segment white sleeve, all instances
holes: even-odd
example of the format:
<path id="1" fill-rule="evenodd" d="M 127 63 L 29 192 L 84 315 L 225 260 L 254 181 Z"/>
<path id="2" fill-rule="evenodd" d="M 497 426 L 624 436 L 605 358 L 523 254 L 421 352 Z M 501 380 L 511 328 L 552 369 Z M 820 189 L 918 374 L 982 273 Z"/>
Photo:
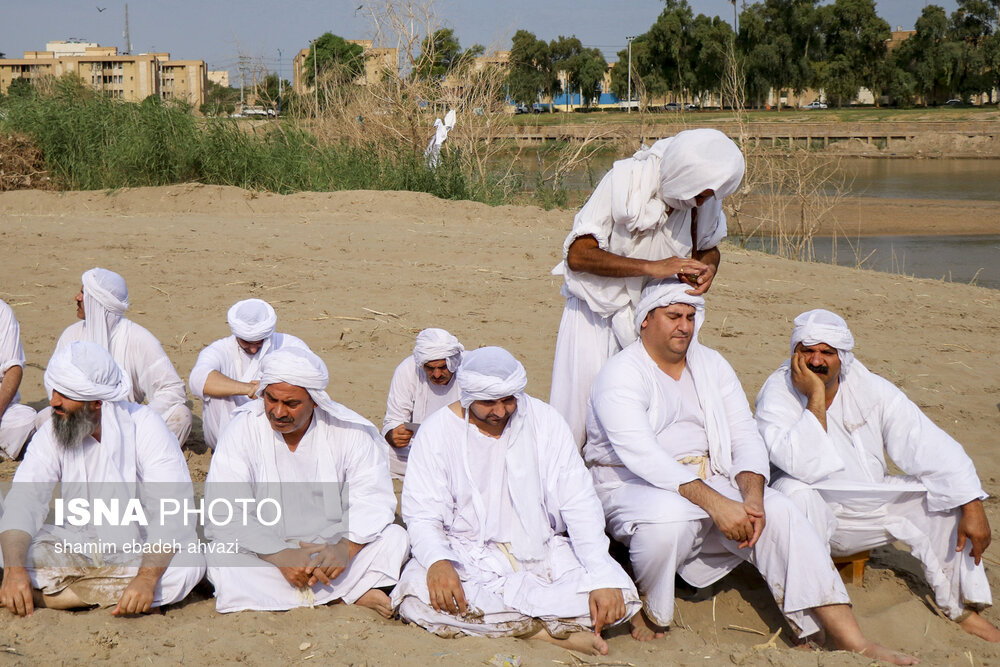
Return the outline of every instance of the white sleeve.
<path id="1" fill-rule="evenodd" d="M 25 366 L 25 357 L 19 334 L 19 324 L 11 308 L 0 300 L 0 378 L 2 378 L 5 372 L 15 366 Z"/>
<path id="2" fill-rule="evenodd" d="M 385 442 L 380 442 L 374 427 L 352 426 L 343 430 L 348 431 L 350 440 L 343 449 L 347 457 L 344 475 L 348 493 L 348 539 L 358 544 L 366 544 L 373 541 L 395 518 L 396 498 L 394 493 L 385 451 Z"/>
<path id="3" fill-rule="evenodd" d="M 189 382 L 190 392 L 200 399 L 205 400 L 204 388 L 208 377 L 212 371 L 221 372 L 225 362 L 223 346 L 221 345 L 226 339 L 222 339 L 211 344 L 201 351 L 191 372 Z"/>
<path id="4" fill-rule="evenodd" d="M 187 398 L 184 384 L 158 340 L 147 329 L 136 330 L 132 343 L 141 346 L 136 351 L 140 361 L 137 369 L 139 380 L 139 389 L 144 395 L 149 406 L 162 415 L 176 405 L 185 403 Z"/>
<path id="5" fill-rule="evenodd" d="M 50 424 L 46 424 L 32 439 L 27 447 L 24 459 L 17 467 L 10 490 L 4 502 L 5 511 L 0 519 L 0 533 L 9 530 L 20 530 L 33 537 L 42 526 L 48 513 L 53 490 L 60 477 L 60 465 L 57 447 L 53 437 Z"/>
<path id="6" fill-rule="evenodd" d="M 160 515 L 161 510 L 173 508 L 166 503 L 173 501 L 193 503 L 193 487 L 186 461 L 175 437 L 158 414 L 147 406 L 140 406 L 133 416 L 136 427 L 136 459 L 138 475 L 142 485 L 142 499 L 144 507 L 160 519 L 149 523 L 149 540 L 190 542 L 196 539 L 194 519 L 181 513 Z"/>
<path id="7" fill-rule="evenodd" d="M 634 474 L 661 489 L 677 492 L 679 486 L 699 478 L 692 471 L 677 461 L 659 445 L 649 417 L 650 403 L 653 390 L 650 379 L 627 364 L 616 363 L 614 358 L 599 373 L 592 386 L 590 401 L 596 419 L 615 452 L 625 466 Z"/>
<path id="8" fill-rule="evenodd" d="M 449 473 L 450 467 L 439 445 L 442 438 L 447 436 L 435 421 L 424 422 L 412 441 L 402 493 L 402 514 L 410 538 L 412 554 L 426 569 L 439 560 L 459 561 L 450 545 L 444 529 L 447 510 L 454 502 L 450 487 Z"/>
<path id="9" fill-rule="evenodd" d="M 767 453 L 741 384 L 735 372 L 727 361 L 719 355 L 720 367 L 715 377 L 722 390 L 722 398 L 730 433 L 732 462 L 731 477 L 735 482 L 735 475 L 741 472 L 750 472 L 762 475 L 766 483 L 770 478 L 770 466 Z"/>
<path id="10" fill-rule="evenodd" d="M 585 236 L 594 236 L 602 250 L 608 251 L 614 223 L 612 215 L 612 169 L 602 179 L 586 203 L 575 216 L 572 229 L 564 243 L 563 254 L 564 260 L 568 255 L 569 247 L 579 238 Z"/>
<path id="11" fill-rule="evenodd" d="M 756 422 L 772 464 L 791 477 L 809 485 L 845 468 L 831 438 L 815 416 L 803 405 L 796 390 L 791 386 L 786 365 L 782 366 L 767 379 L 756 398 Z"/>
<path id="12" fill-rule="evenodd" d="M 395 370 L 390 384 L 386 407 L 386 411 L 381 432 L 383 436 L 390 430 L 404 423 L 412 420 L 415 397 L 417 386 L 416 364 L 412 356 L 403 360 Z"/>

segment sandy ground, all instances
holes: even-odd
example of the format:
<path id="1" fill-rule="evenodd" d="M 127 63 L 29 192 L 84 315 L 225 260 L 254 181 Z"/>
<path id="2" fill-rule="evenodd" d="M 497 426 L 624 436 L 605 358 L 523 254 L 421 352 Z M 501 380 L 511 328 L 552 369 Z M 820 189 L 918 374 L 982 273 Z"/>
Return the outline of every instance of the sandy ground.
<path id="1" fill-rule="evenodd" d="M 234 301 L 252 296 L 268 299 L 279 313 L 279 329 L 302 337 L 325 359 L 331 371 L 330 394 L 379 424 L 391 371 L 412 347 L 414 334 L 427 325 L 448 328 L 470 348 L 494 343 L 511 349 L 527 366 L 530 393 L 546 398 L 557 327 L 562 307 L 558 280 L 549 275 L 571 223 L 572 212 L 448 202 L 420 194 L 359 192 L 278 196 L 217 187 L 180 186 L 104 193 L 11 192 L 0 195 L 0 295 L 17 313 L 29 362 L 21 392 L 26 403 L 42 404 L 42 369 L 61 330 L 74 321 L 74 300 L 82 272 L 98 264 L 118 271 L 128 280 L 132 305 L 129 316 L 155 333 L 185 379 L 200 349 L 228 333 L 224 313 Z M 711 293 L 703 340 L 728 356 L 751 399 L 765 378 L 785 358 L 791 319 L 805 309 L 823 306 L 844 314 L 858 339 L 856 353 L 869 367 L 900 385 L 933 419 L 967 446 L 991 495 L 1000 491 L 1000 465 L 994 455 L 1000 418 L 1000 351 L 1000 299 L 989 289 L 785 260 L 724 246 L 724 265 Z M 424 631 L 343 605 L 281 613 L 217 614 L 205 591 L 198 590 L 189 600 L 162 615 L 119 621 L 103 610 L 74 613 L 39 611 L 32 618 L 0 621 L 0 664 L 52 663 L 73 660 L 107 663 L 148 659 L 150 663 L 314 662 L 334 664 L 484 664 L 498 654 L 516 655 L 529 665 L 577 664 L 567 651 L 517 640 L 439 639 Z M 622 630 L 612 632 L 610 660 L 642 665 L 683 664 L 864 665 L 867 659 L 845 653 L 792 650 L 784 628 L 774 649 L 753 649 L 784 625 L 760 578 L 742 567 L 714 588 L 683 595 L 673 629 L 663 641 L 639 645 Z M 862 586 L 848 586 L 862 626 L 872 638 L 919 655 L 926 664 L 997 664 L 1000 650 L 968 636 L 932 610 L 916 561 L 899 548 L 877 549 Z M 910 210 L 937 204 L 870 202 L 866 219 L 914 233 Z M 197 421 L 186 453 L 194 479 L 203 479 L 209 464 Z M 981 210 L 996 217 L 996 206 L 951 202 L 939 206 L 966 209 L 954 219 L 970 221 Z M 992 499 L 986 504 L 993 524 L 1000 527 L 999 506 Z M 0 463 L 0 479 L 11 479 L 15 464 Z M 1000 559 L 990 551 L 992 581 Z"/>

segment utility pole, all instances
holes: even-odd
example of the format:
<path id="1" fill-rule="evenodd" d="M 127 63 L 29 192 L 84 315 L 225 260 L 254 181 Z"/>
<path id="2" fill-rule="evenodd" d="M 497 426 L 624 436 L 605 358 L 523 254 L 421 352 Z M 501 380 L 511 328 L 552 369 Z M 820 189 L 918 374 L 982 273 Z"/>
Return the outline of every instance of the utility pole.
<path id="1" fill-rule="evenodd" d="M 627 113 L 631 114 L 632 90 L 631 86 L 632 78 L 632 69 L 631 48 L 632 42 L 635 38 L 635 36 L 626 36 L 628 47 L 628 100 Z"/>
<path id="2" fill-rule="evenodd" d="M 315 114 L 318 119 L 319 114 L 318 97 L 318 66 L 316 56 L 316 40 L 314 40 L 312 44 L 314 67 L 314 83 L 313 81 L 314 91 Z"/>
<path id="3" fill-rule="evenodd" d="M 129 23 L 128 10 L 128 5 L 126 2 L 125 7 L 125 26 L 123 34 L 124 39 L 125 43 L 125 54 L 129 56 L 132 52 L 132 45 L 130 37 Z"/>
<path id="4" fill-rule="evenodd" d="M 734 33 L 738 36 L 739 29 L 738 16 L 737 9 L 736 0 L 730 0 L 733 6 L 734 10 Z M 745 1 L 744 4 L 745 7 Z"/>

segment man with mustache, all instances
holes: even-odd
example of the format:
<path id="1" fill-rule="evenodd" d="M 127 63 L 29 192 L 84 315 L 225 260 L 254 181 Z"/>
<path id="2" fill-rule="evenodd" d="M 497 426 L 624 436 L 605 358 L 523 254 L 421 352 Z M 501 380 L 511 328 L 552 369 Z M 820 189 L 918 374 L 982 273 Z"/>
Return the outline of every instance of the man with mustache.
<path id="1" fill-rule="evenodd" d="M 312 350 L 288 345 L 262 358 L 258 399 L 240 409 L 220 437 L 206 481 L 206 497 L 234 503 L 241 498 L 253 498 L 259 510 L 206 525 L 206 537 L 226 549 L 209 549 L 208 577 L 216 589 L 216 609 L 221 612 L 248 610 L 285 610 L 340 601 L 368 607 L 387 617 L 392 616 L 388 595 L 379 588 L 395 585 L 408 551 L 407 531 L 393 523 L 396 504 L 383 441 L 373 425 L 355 412 L 331 400 L 324 390 L 330 378 L 325 364 Z M 229 554 L 231 544 L 239 553 Z"/>
<path id="2" fill-rule="evenodd" d="M 756 398 L 756 419 L 774 467 L 781 471 L 772 484 L 800 506 L 829 545 L 833 556 L 844 556 L 901 540 L 921 563 L 939 608 L 969 633 L 993 642 L 1000 641 L 1000 631 L 978 612 L 991 604 L 991 591 L 981 559 L 992 537 L 982 502 L 986 497 L 973 463 L 960 444 L 932 422 L 900 389 L 871 372 L 853 354 L 854 338 L 842 317 L 822 309 L 808 311 L 795 318 L 790 357 L 767 379 Z M 889 475 L 886 453 L 905 475 Z"/>
<path id="3" fill-rule="evenodd" d="M 163 500 L 192 500 L 191 478 L 176 439 L 153 409 L 127 401 L 131 389 L 128 378 L 105 349 L 94 343 L 77 341 L 60 348 L 50 360 L 43 379 L 50 396 L 51 416 L 35 434 L 15 475 L 0 524 L 0 542 L 5 570 L 0 593 L 0 605 L 17 615 L 30 615 L 36 606 L 61 609 L 111 605 L 115 616 L 142 613 L 183 599 L 204 576 L 204 557 L 198 552 L 194 524 L 162 512 Z M 140 499 L 145 524 L 134 525 L 122 513 L 108 518 L 60 521 L 57 508 L 55 524 L 45 524 L 53 488 L 58 482 L 62 501 L 86 500 L 92 506 Z"/>
<path id="4" fill-rule="evenodd" d="M 770 473 L 767 455 L 736 373 L 719 353 L 701 344 L 697 339 L 704 317 L 704 298 L 689 294 L 685 283 L 672 279 L 647 284 L 636 309 L 635 326 L 639 339 L 608 361 L 596 379 L 591 392 L 586 445 L 583 452 L 605 511 L 609 533 L 628 548 L 638 587 L 645 597 L 642 611 L 632 618 L 632 637 L 643 642 L 662 637 L 673 616 L 675 573 L 697 588 L 712 585 L 745 560 L 755 567 L 768 585 L 788 622 L 801 638 L 825 630 L 837 648 L 900 665 L 916 664 L 916 660 L 866 639 L 851 610 L 848 595 L 830 559 L 828 550 L 802 513 L 785 496 L 765 486 Z"/>

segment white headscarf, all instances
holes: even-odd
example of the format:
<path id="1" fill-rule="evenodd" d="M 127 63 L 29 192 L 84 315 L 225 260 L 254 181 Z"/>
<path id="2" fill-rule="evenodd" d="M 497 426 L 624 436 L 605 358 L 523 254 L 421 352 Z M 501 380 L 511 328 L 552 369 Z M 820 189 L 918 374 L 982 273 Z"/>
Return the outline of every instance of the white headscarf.
<path id="1" fill-rule="evenodd" d="M 709 446 L 710 469 L 719 474 L 727 474 L 732 464 L 732 452 L 730 430 L 718 383 L 711 375 L 707 356 L 710 351 L 698 342 L 698 334 L 705 318 L 704 298 L 687 294 L 691 286 L 674 278 L 651 281 L 644 289 L 637 308 L 636 329 L 641 337 L 641 323 L 653 309 L 679 303 L 690 305 L 695 308 L 695 327 L 686 355 L 686 367 L 691 374 L 705 418 L 705 428 Z"/>
<path id="2" fill-rule="evenodd" d="M 822 309 L 815 309 L 800 314 L 794 321 L 794 327 L 790 343 L 790 350 L 793 354 L 799 342 L 806 346 L 816 345 L 822 343 L 837 349 L 838 354 L 841 364 L 840 378 L 843 379 L 847 374 L 854 360 L 854 356 L 851 351 L 854 346 L 854 339 L 844 319 L 832 312 Z"/>
<path id="3" fill-rule="evenodd" d="M 275 310 L 266 302 L 259 299 L 247 299 L 236 303 L 229 310 L 227 314 L 227 320 L 232 332 L 236 337 L 248 342 L 264 341 L 274 334 L 277 320 Z"/>
<path id="4" fill-rule="evenodd" d="M 261 379 L 256 395 L 260 398 L 268 385 L 283 382 L 304 388 L 319 408 L 341 421 L 356 424 L 374 430 L 374 425 L 359 414 L 332 400 L 325 390 L 329 380 L 328 370 L 324 362 L 313 351 L 298 347 L 285 347 L 266 355 L 261 362 Z"/>
<path id="5" fill-rule="evenodd" d="M 67 398 L 77 401 L 95 401 L 114 402 L 126 400 L 131 392 L 131 383 L 128 375 L 123 372 L 107 350 L 94 343 L 83 341 L 75 341 L 54 353 L 43 376 L 44 385 L 50 398 L 54 389 Z"/>
<path id="6" fill-rule="evenodd" d="M 484 540 L 487 521 L 487 509 L 473 478 L 469 462 L 468 428 L 471 402 L 479 400 L 491 401 L 514 395 L 517 405 L 506 426 L 504 436 L 507 440 L 505 459 L 509 497 L 519 519 L 518 523 L 511 526 L 512 534 L 510 545 L 511 552 L 518 560 L 538 560 L 542 558 L 551 528 L 541 502 L 539 467 L 536 447 L 532 439 L 536 437 L 530 404 L 523 392 L 527 381 L 523 365 L 504 349 L 497 347 L 484 347 L 466 353 L 457 372 L 457 378 L 461 395 L 460 401 L 466 416 L 465 440 L 462 447 L 463 464 L 471 487 L 474 508 L 480 520 L 480 537 Z M 494 513 L 500 508 L 491 508 Z"/>
<path id="7" fill-rule="evenodd" d="M 122 317 L 129 305 L 128 291 L 124 278 L 117 273 L 101 268 L 94 268 L 82 274 L 83 300 L 85 319 L 85 340 L 96 343 L 108 350 L 111 333 Z"/>
<path id="8" fill-rule="evenodd" d="M 721 211 L 721 200 L 735 192 L 745 172 L 745 161 L 739 147 L 721 132 L 714 129 L 695 129 L 680 132 L 676 136 L 658 141 L 651 147 L 644 147 L 635 153 L 632 158 L 614 162 L 612 178 L 612 214 L 615 221 L 625 224 L 630 232 L 636 233 L 654 228 L 664 216 L 667 206 L 676 209 L 689 209 L 695 206 L 694 198 L 706 189 L 712 189 L 716 194 L 701 205 L 701 218 L 715 220 Z"/>
<path id="9" fill-rule="evenodd" d="M 417 366 L 421 367 L 430 361 L 445 360 L 448 370 L 454 373 L 462 359 L 462 353 L 465 349 L 455 336 L 443 329 L 437 328 L 428 328 L 421 331 L 417 336 L 413 352 L 413 356 Z"/>

